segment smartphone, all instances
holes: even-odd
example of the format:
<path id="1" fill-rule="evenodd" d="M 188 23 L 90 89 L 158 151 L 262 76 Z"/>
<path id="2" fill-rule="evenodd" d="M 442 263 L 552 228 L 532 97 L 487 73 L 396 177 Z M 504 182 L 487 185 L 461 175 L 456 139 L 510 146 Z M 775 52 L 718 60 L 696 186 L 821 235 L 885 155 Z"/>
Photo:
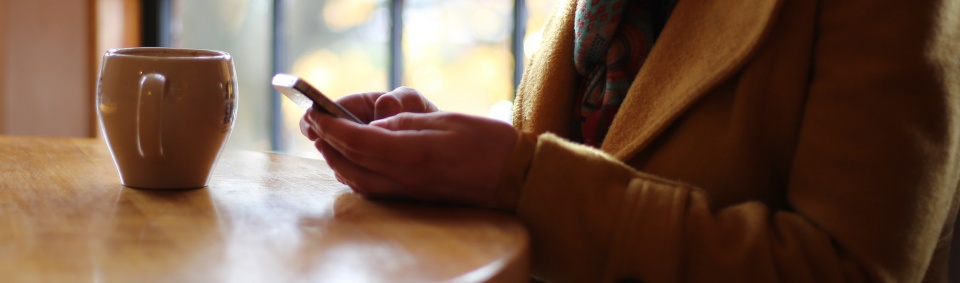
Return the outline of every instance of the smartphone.
<path id="1" fill-rule="evenodd" d="M 275 75 L 272 80 L 272 84 L 274 88 L 297 105 L 305 109 L 312 107 L 320 112 L 331 115 L 335 117 L 343 118 L 361 124 L 365 124 L 362 121 L 340 105 L 328 98 L 302 78 L 292 75 L 280 73 Z"/>

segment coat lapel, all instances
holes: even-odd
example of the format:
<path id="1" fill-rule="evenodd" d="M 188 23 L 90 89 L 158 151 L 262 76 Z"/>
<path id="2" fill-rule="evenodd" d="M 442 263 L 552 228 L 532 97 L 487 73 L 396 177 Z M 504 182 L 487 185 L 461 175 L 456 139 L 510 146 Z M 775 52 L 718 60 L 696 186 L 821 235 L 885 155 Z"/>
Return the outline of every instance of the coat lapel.
<path id="1" fill-rule="evenodd" d="M 762 41 L 773 22 L 782 0 L 700 1 L 679 1 L 658 40 L 640 71 L 609 130 L 601 149 L 621 160 L 626 160 L 636 154 L 703 95 L 737 72 Z"/>
<path id="2" fill-rule="evenodd" d="M 513 123 L 520 130 L 539 134 L 550 132 L 565 137 L 569 137 L 573 112 L 573 102 L 579 82 L 578 75 L 575 68 L 573 55 L 574 43 L 574 12 L 577 0 L 571 0 L 566 3 L 558 3 L 557 10 L 545 28 L 543 41 L 536 57 L 526 69 L 518 89 L 515 105 Z"/>

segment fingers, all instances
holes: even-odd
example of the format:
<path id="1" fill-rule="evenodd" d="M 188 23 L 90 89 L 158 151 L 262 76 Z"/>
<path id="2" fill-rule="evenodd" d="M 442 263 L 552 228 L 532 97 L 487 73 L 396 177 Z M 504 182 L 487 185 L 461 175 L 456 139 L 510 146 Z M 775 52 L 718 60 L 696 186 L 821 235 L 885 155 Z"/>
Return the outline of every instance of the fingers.
<path id="1" fill-rule="evenodd" d="M 405 112 L 425 113 L 438 111 L 438 108 L 413 88 L 401 87 L 389 92 L 370 92 L 351 94 L 335 101 L 365 123 L 369 123 L 372 121 L 389 117 Z"/>
<path id="2" fill-rule="evenodd" d="M 330 147 L 352 163 L 389 178 L 404 188 L 422 188 L 430 179 L 419 171 L 425 170 L 430 171 L 438 157 L 436 154 L 443 152 L 434 147 L 435 142 L 443 140 L 441 132 L 431 130 L 415 131 L 389 131 L 378 127 L 347 122 L 340 119 L 320 116 L 316 123 L 324 130 L 319 131 L 323 141 L 327 143 Z M 428 114 L 415 114 L 405 113 L 386 120 L 392 120 L 409 116 Z"/>
<path id="3" fill-rule="evenodd" d="M 370 125 L 393 131 L 415 131 L 438 130 L 446 130 L 457 123 L 449 123 L 453 120 L 461 119 L 463 115 L 461 114 L 441 112 L 433 112 L 424 114 L 402 113 L 389 118 L 373 121 Z"/>
<path id="4" fill-rule="evenodd" d="M 328 144 L 322 141 L 318 141 L 316 146 L 322 153 L 329 166 L 335 171 L 338 181 L 347 185 L 360 194 L 375 196 L 385 196 L 406 195 L 402 186 L 394 180 L 362 167 L 352 162 Z"/>
<path id="5" fill-rule="evenodd" d="M 392 91 L 384 94 L 378 97 L 375 102 L 375 119 L 382 119 L 396 115 L 403 112 L 426 113 L 438 111 L 438 108 L 423 96 L 416 90 L 407 87 L 400 87 Z"/>
<path id="6" fill-rule="evenodd" d="M 355 180 L 364 180 L 359 176 L 371 177 L 376 176 L 367 170 L 352 163 L 327 143 L 319 140 L 315 145 L 322 154 L 328 165 L 336 172 L 338 180 L 361 193 L 363 193 L 365 189 L 368 189 L 369 185 L 361 186 L 356 185 Z M 378 186 L 387 187 L 390 182 L 379 182 Z"/>
<path id="7" fill-rule="evenodd" d="M 410 162 L 415 164 L 421 162 L 428 158 L 420 152 L 407 149 L 425 146 L 421 144 L 417 144 L 417 140 L 404 137 L 410 135 L 420 135 L 426 133 L 422 131 L 393 132 L 381 128 L 358 124 L 342 119 L 323 114 L 310 116 L 313 127 L 322 139 L 329 143 L 347 157 L 358 162 L 369 162 L 373 160 L 383 160 L 395 162 L 401 161 L 406 163 Z M 376 164 L 362 163 L 366 166 L 372 166 Z"/>
<path id="8" fill-rule="evenodd" d="M 358 124 L 326 115 L 307 114 L 308 119 L 319 137 L 317 146 L 341 180 L 358 192 L 367 195 L 397 197 L 408 197 L 423 200 L 437 200 L 486 206 L 493 205 L 496 196 L 495 185 L 503 163 L 517 139 L 516 130 L 508 124 L 485 118 L 459 114 L 438 112 L 426 114 L 403 113 L 365 125 Z"/>
<path id="9" fill-rule="evenodd" d="M 353 114 L 359 119 L 365 123 L 369 123 L 376 119 L 375 111 L 376 109 L 376 101 L 386 92 L 367 92 L 361 93 L 351 94 L 337 100 L 336 102 Z"/>
<path id="10" fill-rule="evenodd" d="M 374 120 L 378 120 L 393 116 L 403 112 L 404 111 L 403 106 L 398 98 L 394 95 L 388 93 L 376 99 L 375 106 L 375 111 Z"/>
<path id="11" fill-rule="evenodd" d="M 308 120 L 308 115 L 309 117 L 311 111 L 318 112 L 311 108 L 301 117 L 300 121 L 299 126 L 301 134 L 308 138 L 311 141 L 315 141 L 319 139 L 319 135 L 314 131 L 311 124 Z"/>

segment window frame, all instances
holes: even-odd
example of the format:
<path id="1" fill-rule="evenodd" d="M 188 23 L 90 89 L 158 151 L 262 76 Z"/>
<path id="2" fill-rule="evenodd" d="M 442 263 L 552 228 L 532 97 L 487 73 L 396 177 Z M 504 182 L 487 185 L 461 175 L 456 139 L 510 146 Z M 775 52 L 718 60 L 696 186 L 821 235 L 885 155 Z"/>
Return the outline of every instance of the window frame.
<path id="1" fill-rule="evenodd" d="M 170 47 L 172 43 L 172 0 L 142 0 L 141 11 L 141 46 L 148 47 Z M 384 0 L 389 7 L 389 39 L 387 48 L 388 52 L 388 88 L 393 89 L 402 85 L 403 75 L 403 48 L 402 44 L 404 0 Z M 513 72 L 513 82 L 514 96 L 520 82 L 524 67 L 524 46 L 523 42 L 525 37 L 528 11 L 525 0 L 514 0 L 512 14 L 510 51 L 514 59 Z M 272 73 L 278 73 L 288 69 L 288 62 L 284 62 L 286 42 L 285 33 L 284 6 L 289 0 L 271 0 L 273 12 L 271 35 L 272 40 L 270 53 Z M 275 94 L 270 97 L 269 114 L 270 149 L 274 151 L 285 151 L 282 132 L 283 126 L 280 96 Z"/>

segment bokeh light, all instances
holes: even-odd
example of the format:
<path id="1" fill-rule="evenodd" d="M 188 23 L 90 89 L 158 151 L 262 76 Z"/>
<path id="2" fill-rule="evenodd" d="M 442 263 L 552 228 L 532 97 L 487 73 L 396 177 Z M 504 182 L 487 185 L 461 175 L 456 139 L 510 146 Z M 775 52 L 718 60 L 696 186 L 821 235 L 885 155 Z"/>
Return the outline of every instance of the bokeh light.
<path id="1" fill-rule="evenodd" d="M 509 121 L 515 89 L 513 78 L 514 58 L 510 47 L 513 24 L 513 0 L 404 0 L 402 84 L 417 89 L 443 110 L 489 117 Z M 329 97 L 336 99 L 351 93 L 388 90 L 389 53 L 389 0 L 287 0 L 281 2 L 283 44 L 279 50 L 281 71 L 303 77 Z M 269 0 L 219 0 L 197 1 L 177 0 L 174 4 L 174 41 L 178 46 L 222 49 L 233 53 L 241 79 L 243 117 L 239 118 L 231 143 L 244 149 L 266 150 L 270 131 L 268 97 L 275 94 L 267 85 L 270 75 L 270 19 Z M 298 124 L 304 110 L 281 98 L 280 148 L 287 154 L 319 158 L 319 154 L 310 142 L 300 134 Z M 539 48 L 543 27 L 554 8 L 556 0 L 525 0 L 528 9 L 522 59 L 526 64 Z"/>

